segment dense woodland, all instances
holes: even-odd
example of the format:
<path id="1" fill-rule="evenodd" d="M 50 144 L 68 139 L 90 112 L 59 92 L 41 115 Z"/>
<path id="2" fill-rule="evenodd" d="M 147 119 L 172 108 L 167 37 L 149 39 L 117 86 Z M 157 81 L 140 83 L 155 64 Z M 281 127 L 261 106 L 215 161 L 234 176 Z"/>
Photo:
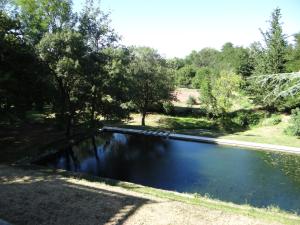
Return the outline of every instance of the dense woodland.
<path id="1" fill-rule="evenodd" d="M 117 120 L 128 118 L 131 112 L 140 112 L 144 126 L 147 113 L 154 110 L 172 114 L 173 93 L 176 87 L 186 87 L 199 89 L 200 99 L 190 101 L 199 101 L 202 114 L 207 117 L 221 120 L 225 124 L 228 119 L 242 126 L 247 126 L 255 121 L 252 114 L 232 114 L 232 107 L 234 99 L 245 96 L 259 108 L 271 114 L 279 112 L 293 113 L 291 131 L 295 135 L 300 135 L 300 111 L 296 108 L 300 107 L 300 33 L 292 34 L 295 42 L 289 43 L 282 29 L 281 12 L 278 8 L 273 11 L 269 20 L 269 28 L 265 31 L 261 31 L 263 41 L 253 43 L 247 48 L 228 43 L 224 44 L 221 50 L 206 48 L 193 52 L 184 58 L 165 59 L 157 50 L 146 47 L 121 46 L 118 34 L 110 25 L 109 15 L 101 11 L 99 6 L 92 0 L 88 0 L 80 13 L 73 12 L 71 0 L 23 0 L 9 1 L 1 0 L 0 7 L 0 111 L 1 123 L 12 125 L 25 120 L 27 112 L 33 110 L 53 115 L 57 126 L 64 130 L 67 136 L 72 135 L 72 128 L 79 124 L 89 127 L 98 127 L 101 119 Z"/>

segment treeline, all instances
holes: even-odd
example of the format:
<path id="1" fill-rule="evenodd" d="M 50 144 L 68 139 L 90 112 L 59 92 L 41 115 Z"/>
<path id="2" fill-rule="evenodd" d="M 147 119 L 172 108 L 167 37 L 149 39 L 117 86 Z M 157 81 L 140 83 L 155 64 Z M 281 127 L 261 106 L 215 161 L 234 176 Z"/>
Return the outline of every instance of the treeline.
<path id="1" fill-rule="evenodd" d="M 233 99 L 241 94 L 250 96 L 254 104 L 271 111 L 281 111 L 290 110 L 299 106 L 299 92 L 286 96 L 281 95 L 274 97 L 274 82 L 267 80 L 262 84 L 256 81 L 258 77 L 262 77 L 266 74 L 278 74 L 300 70 L 300 34 L 295 34 L 295 44 L 288 44 L 287 37 L 282 31 L 280 10 L 277 9 L 272 13 L 269 30 L 262 32 L 264 43 L 254 43 L 248 48 L 235 46 L 231 43 L 224 44 L 221 50 L 206 48 L 199 51 L 194 51 L 184 59 L 177 58 L 166 60 L 156 50 L 145 47 L 127 47 L 119 44 L 120 38 L 110 25 L 109 15 L 101 11 L 98 5 L 92 0 L 87 0 L 82 10 L 78 13 L 74 12 L 71 0 L 0 0 L 0 115 L 2 123 L 14 124 L 24 120 L 28 111 L 33 110 L 42 112 L 46 111 L 53 115 L 58 126 L 65 130 L 66 135 L 71 135 L 74 125 L 81 124 L 94 128 L 98 126 L 99 118 L 112 119 L 128 118 L 131 111 L 140 112 L 142 119 L 142 125 L 145 125 L 145 118 L 150 109 L 157 105 L 169 112 L 175 86 L 196 88 L 200 90 L 200 105 L 208 116 L 222 118 L 232 107 Z"/>
<path id="2" fill-rule="evenodd" d="M 54 114 L 58 125 L 65 129 L 66 135 L 70 135 L 75 124 L 86 124 L 91 127 L 96 127 L 100 117 L 108 119 L 116 119 L 127 118 L 131 110 L 139 111 L 142 116 L 142 124 L 145 125 L 145 117 L 151 105 L 163 102 L 172 98 L 173 85 L 166 60 L 159 55 L 156 50 L 144 47 L 138 48 L 121 46 L 118 42 L 119 38 L 110 25 L 109 15 L 102 12 L 93 0 L 87 0 L 83 9 L 80 13 L 75 13 L 72 9 L 72 0 L 17 0 L 13 2 L 1 1 L 0 22 L 0 91 L 1 121 L 8 122 L 12 124 L 24 119 L 28 110 L 49 111 Z"/>
<path id="3" fill-rule="evenodd" d="M 196 88 L 201 90 L 200 104 L 211 113 L 217 115 L 221 114 L 228 110 L 231 106 L 230 100 L 236 93 L 240 92 L 251 97 L 253 103 L 272 112 L 277 111 L 287 111 L 300 106 L 300 102 L 299 93 L 295 93 L 291 96 L 275 96 L 271 94 L 277 87 L 272 81 L 272 77 L 266 82 L 256 82 L 262 76 L 268 74 L 277 74 L 295 72 L 300 71 L 300 33 L 293 35 L 295 40 L 294 44 L 289 44 L 287 40 L 288 36 L 282 32 L 281 14 L 280 9 L 276 8 L 272 14 L 269 23 L 269 27 L 267 31 L 261 31 L 263 42 L 257 42 L 253 43 L 247 48 L 235 46 L 231 43 L 225 43 L 220 51 L 212 48 L 205 48 L 199 51 L 194 51 L 184 59 L 174 58 L 169 63 L 175 71 L 175 78 L 177 86 Z M 280 86 L 285 86 L 284 82 Z"/>

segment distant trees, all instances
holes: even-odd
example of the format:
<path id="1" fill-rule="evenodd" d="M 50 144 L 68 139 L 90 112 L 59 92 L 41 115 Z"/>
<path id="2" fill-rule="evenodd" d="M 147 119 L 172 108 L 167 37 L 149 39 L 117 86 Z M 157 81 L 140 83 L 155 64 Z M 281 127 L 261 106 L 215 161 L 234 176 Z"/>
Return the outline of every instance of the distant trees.
<path id="1" fill-rule="evenodd" d="M 209 112 L 212 111 L 216 113 L 220 108 L 228 108 L 228 104 L 224 102 L 223 107 L 221 102 L 216 99 L 216 93 L 212 94 L 217 85 L 223 85 L 218 82 L 222 76 L 227 78 L 221 82 L 233 81 L 230 84 L 235 87 L 235 93 L 240 91 L 250 96 L 254 103 L 265 108 L 270 111 L 291 109 L 299 106 L 300 94 L 292 97 L 283 97 L 283 94 L 272 99 L 270 97 L 274 91 L 274 84 L 283 83 L 283 80 L 278 81 L 275 74 L 299 71 L 300 53 L 299 55 L 300 37 L 299 33 L 295 35 L 295 44 L 289 46 L 285 35 L 282 30 L 281 17 L 281 12 L 278 7 L 272 12 L 269 27 L 266 31 L 261 31 L 263 39 L 262 43 L 258 42 L 254 43 L 248 48 L 236 46 L 229 42 L 224 44 L 220 51 L 209 48 L 205 48 L 200 51 L 193 51 L 183 60 L 184 64 L 177 67 L 174 73 L 177 86 L 184 87 L 192 87 L 200 89 L 200 104 L 205 105 L 205 109 Z M 287 79 L 285 82 L 285 86 L 295 83 L 295 79 Z M 275 79 L 273 83 L 269 75 L 267 80 L 263 76 L 267 74 L 273 74 Z M 263 86 L 260 82 L 255 82 L 256 79 L 260 80 L 263 79 Z M 175 58 L 173 62 L 180 62 Z M 231 74 L 231 76 L 226 76 L 223 74 Z M 239 78 L 235 77 L 239 74 Z M 235 83 L 240 85 L 232 85 Z"/>
<path id="2" fill-rule="evenodd" d="M 133 54 L 134 54 L 134 58 L 131 64 L 131 73 L 132 77 L 131 84 L 131 99 L 137 109 L 140 113 L 142 118 L 141 123 L 144 127 L 145 123 L 145 119 L 150 107 L 152 104 L 167 101 L 172 99 L 173 84 L 170 76 L 168 70 L 167 63 L 154 49 L 141 47 L 134 49 Z"/>
<path id="3" fill-rule="evenodd" d="M 2 0 L 0 6 L 0 116 L 9 118 L 11 124 L 16 120 L 23 120 L 28 110 L 44 111 L 44 105 L 54 115 L 59 125 L 65 129 L 66 135 L 70 135 L 74 125 L 83 124 L 94 128 L 98 126 L 99 118 L 112 119 L 127 118 L 132 110 L 139 112 L 142 118 L 141 124 L 145 125 L 145 117 L 153 105 L 161 104 L 168 113 L 174 113 L 174 107 L 170 103 L 175 84 L 181 87 L 196 88 L 200 90 L 200 105 L 212 116 L 221 116 L 229 111 L 232 106 L 235 95 L 241 90 L 251 96 L 258 105 L 274 110 L 299 107 L 300 91 L 299 76 L 296 72 L 300 70 L 300 34 L 295 34 L 295 45 L 288 45 L 280 23 L 281 15 L 280 9 L 275 9 L 271 16 L 270 27 L 263 33 L 264 43 L 254 43 L 248 48 L 236 46 L 229 42 L 224 44 L 220 50 L 208 48 L 193 52 L 185 58 L 164 59 L 156 50 L 149 48 L 128 48 L 119 44 L 119 37 L 110 26 L 109 14 L 102 12 L 93 0 L 87 0 L 83 10 L 78 13 L 72 12 L 72 0 Z"/>
<path id="4" fill-rule="evenodd" d="M 175 71 L 175 75 L 176 83 L 178 86 L 185 87 L 192 87 L 192 83 L 194 78 L 195 78 L 197 70 L 197 67 L 196 67 L 192 65 L 186 65 L 182 67 Z"/>
<path id="5" fill-rule="evenodd" d="M 208 114 L 212 116 L 221 116 L 228 112 L 231 108 L 234 97 L 238 94 L 240 87 L 241 81 L 241 77 L 233 73 L 234 72 L 222 71 L 219 75 L 215 75 L 209 70 L 206 69 L 201 71 L 203 72 L 198 74 L 199 78 L 202 77 L 197 84 L 200 90 L 200 105 L 202 105 Z"/>

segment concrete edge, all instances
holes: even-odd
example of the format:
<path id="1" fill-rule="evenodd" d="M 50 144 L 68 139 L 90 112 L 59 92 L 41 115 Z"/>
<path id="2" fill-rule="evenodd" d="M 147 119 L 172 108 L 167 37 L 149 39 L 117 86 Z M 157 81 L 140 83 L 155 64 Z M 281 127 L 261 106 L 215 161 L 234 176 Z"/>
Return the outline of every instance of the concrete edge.
<path id="1" fill-rule="evenodd" d="M 230 146 L 243 147 L 262 150 L 281 152 L 289 153 L 300 154 L 300 148 L 296 147 L 283 146 L 279 145 L 267 144 L 251 142 L 232 140 L 218 138 L 214 138 L 199 136 L 187 135 L 183 134 L 179 134 L 167 132 L 162 133 L 161 131 L 158 131 L 153 134 L 153 131 L 149 131 L 134 129 L 127 128 L 111 127 L 105 126 L 100 130 L 107 131 L 136 134 L 156 136 L 166 137 L 168 138 L 181 140 L 190 141 L 210 143 L 221 145 L 226 145 Z"/>

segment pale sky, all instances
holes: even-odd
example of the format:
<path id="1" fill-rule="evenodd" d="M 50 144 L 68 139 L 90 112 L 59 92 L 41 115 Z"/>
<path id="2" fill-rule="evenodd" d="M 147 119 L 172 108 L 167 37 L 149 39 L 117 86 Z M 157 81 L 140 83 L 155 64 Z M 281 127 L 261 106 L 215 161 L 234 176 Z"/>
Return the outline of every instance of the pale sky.
<path id="1" fill-rule="evenodd" d="M 200 50 L 205 47 L 210 47 L 218 49 L 226 42 L 232 42 L 234 45 L 247 46 L 255 41 L 261 41 L 260 27 L 264 30 L 268 27 L 267 21 L 270 17 L 272 11 L 277 7 L 281 9 L 282 15 L 283 29 L 285 33 L 289 35 L 300 32 L 300 0 L 223 0 L 127 0 L 101 0 L 101 7 L 103 11 L 111 13 L 112 26 L 122 38 L 121 43 L 125 45 L 148 46 L 156 49 L 163 55 L 167 57 L 183 57 L 189 54 L 193 50 Z M 73 0 L 75 9 L 78 10 L 84 0 Z"/>

